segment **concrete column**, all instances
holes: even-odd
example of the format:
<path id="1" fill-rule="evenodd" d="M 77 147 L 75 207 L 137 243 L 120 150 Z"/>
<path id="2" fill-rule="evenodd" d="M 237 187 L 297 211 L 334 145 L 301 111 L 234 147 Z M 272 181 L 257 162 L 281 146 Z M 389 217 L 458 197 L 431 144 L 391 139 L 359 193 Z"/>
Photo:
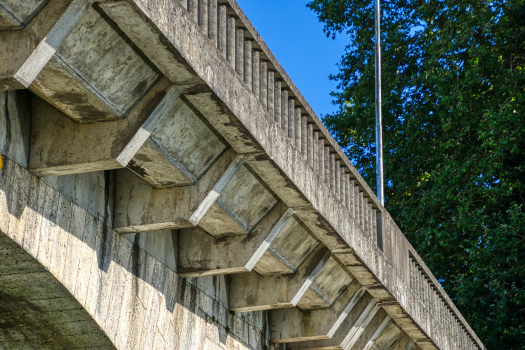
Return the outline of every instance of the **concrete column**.
<path id="1" fill-rule="evenodd" d="M 236 21 L 235 17 L 231 16 L 230 15 L 227 19 L 227 43 L 226 47 L 227 49 L 226 56 L 228 61 L 232 66 L 235 70 L 236 64 L 235 66 L 236 44 Z"/>
<path id="2" fill-rule="evenodd" d="M 235 67 L 236 71 L 244 80 L 244 54 L 245 50 L 244 45 L 245 41 L 244 36 L 244 29 L 240 28 L 236 28 L 236 34 L 235 38 L 236 42 Z"/>
<path id="3" fill-rule="evenodd" d="M 274 100 L 275 96 L 274 92 L 275 86 L 275 72 L 272 70 L 268 70 L 267 79 L 268 79 L 267 84 L 267 109 L 273 119 L 274 117 L 275 112 L 274 105 Z"/>
<path id="4" fill-rule="evenodd" d="M 218 43 L 217 43 L 219 51 L 227 58 L 227 7 L 225 4 L 221 4 L 218 9 Z"/>
<path id="5" fill-rule="evenodd" d="M 208 37 L 214 42 L 215 46 L 216 47 L 217 47 L 218 41 L 218 5 L 216 0 L 209 0 L 208 26 Z"/>
<path id="6" fill-rule="evenodd" d="M 278 126 L 282 128 L 281 115 L 282 106 L 281 105 L 281 98 L 282 94 L 281 87 L 281 81 L 279 80 L 275 80 L 274 89 L 274 119 L 276 122 Z"/>
<path id="7" fill-rule="evenodd" d="M 288 135 L 289 133 L 288 129 L 289 125 L 288 116 L 288 90 L 286 89 L 282 89 L 281 94 L 281 127 L 283 130 L 285 135 Z"/>
<path id="8" fill-rule="evenodd" d="M 208 0 L 199 0 L 199 7 L 198 12 L 199 10 L 199 15 L 198 22 L 206 36 L 209 36 L 208 29 L 209 13 Z M 211 2 L 216 1 L 214 0 L 210 0 Z"/>
<path id="9" fill-rule="evenodd" d="M 244 43 L 244 80 L 250 89 L 252 89 L 252 74 L 253 76 L 252 69 L 252 50 L 253 52 L 252 46 L 252 42 L 250 39 L 246 39 Z"/>
<path id="10" fill-rule="evenodd" d="M 268 73 L 267 62 L 265 61 L 261 61 L 260 64 L 260 92 L 259 94 L 261 103 L 267 108 L 268 98 Z"/>

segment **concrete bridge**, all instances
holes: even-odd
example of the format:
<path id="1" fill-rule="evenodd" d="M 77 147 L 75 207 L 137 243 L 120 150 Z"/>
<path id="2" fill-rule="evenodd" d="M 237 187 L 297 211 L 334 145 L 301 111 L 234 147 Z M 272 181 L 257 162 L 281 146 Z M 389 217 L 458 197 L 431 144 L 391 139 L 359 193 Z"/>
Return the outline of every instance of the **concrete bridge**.
<path id="1" fill-rule="evenodd" d="M 0 149 L 3 164 L 0 175 L 0 349 L 257 349 L 473 350 L 485 348 L 441 287 L 299 92 L 234 0 L 0 0 Z"/>

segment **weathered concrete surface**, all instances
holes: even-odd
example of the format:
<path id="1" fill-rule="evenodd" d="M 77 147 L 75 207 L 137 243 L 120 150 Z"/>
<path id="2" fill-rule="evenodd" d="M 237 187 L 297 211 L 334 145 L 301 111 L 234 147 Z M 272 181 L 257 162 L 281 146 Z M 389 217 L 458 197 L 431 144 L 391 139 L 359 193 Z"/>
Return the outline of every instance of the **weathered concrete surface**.
<path id="1" fill-rule="evenodd" d="M 436 306 L 441 299 L 455 312 L 468 332 L 458 328 L 459 340 L 455 341 L 440 334 L 448 334 L 429 316 L 430 309 L 417 310 L 417 303 L 408 272 L 408 257 L 409 245 L 372 193 L 328 134 L 324 134 L 329 146 L 325 148 L 325 167 L 322 174 L 315 172 L 308 155 L 309 145 L 314 145 L 303 136 L 308 134 L 308 123 L 314 122 L 316 127 L 324 133 L 324 128 L 308 115 L 304 124 L 302 110 L 294 110 L 296 119 L 294 139 L 275 120 L 275 113 L 268 110 L 267 90 L 262 94 L 252 94 L 253 85 L 249 87 L 235 70 L 234 59 L 226 53 L 229 61 L 224 60 L 219 51 L 215 51 L 215 43 L 204 36 L 185 8 L 176 3 L 165 3 L 142 0 L 131 0 L 104 4 L 104 10 L 166 76 L 173 80 L 178 78 L 164 59 L 171 52 L 178 52 L 177 64 L 187 62 L 185 72 L 193 72 L 205 82 L 211 91 L 201 88 L 197 91 L 186 94 L 186 98 L 192 103 L 239 153 L 264 151 L 265 156 L 254 159 L 249 165 L 289 207 L 303 206 L 306 213 L 310 213 L 310 220 L 303 220 L 304 224 L 313 223 L 312 232 L 325 230 L 318 237 L 370 292 L 409 335 L 426 348 L 452 348 L 459 344 L 471 347 L 483 347 L 435 280 L 430 280 L 439 293 L 430 295 L 429 303 Z M 384 235 L 382 245 L 384 252 L 377 245 L 377 210 L 381 210 L 381 231 Z M 241 17 L 233 0 L 227 4 L 234 9 L 233 14 Z M 352 188 L 348 188 L 348 171 L 355 181 Z M 353 200 L 349 203 L 350 194 L 355 190 Z M 342 160 L 346 169 L 339 169 Z"/>
<path id="2" fill-rule="evenodd" d="M 63 195 L 38 179 L 3 155 L 4 166 L 0 171 L 0 228 L 10 247 L 22 248 L 37 260 L 38 269 L 25 271 L 31 273 L 48 270 L 59 283 L 63 285 L 94 320 L 117 349 L 253 349 L 281 349 L 271 344 L 269 340 L 267 316 L 262 311 L 238 316 L 227 312 L 228 288 L 224 276 L 213 276 L 191 279 L 181 279 L 168 267 L 141 248 L 139 244 L 148 249 L 147 242 L 140 243 L 140 237 L 136 234 L 134 244 L 70 201 Z M 21 269 L 25 266 L 20 258 L 8 256 L 9 264 L 18 261 Z M 69 328 L 63 325 L 63 331 L 67 332 Z"/>
<path id="3" fill-rule="evenodd" d="M 186 297 L 186 282 L 208 290 L 211 282 L 220 287 L 214 298 L 235 311 L 270 310 L 282 322 L 270 323 L 265 312 L 253 312 L 263 338 L 292 343 L 292 347 L 363 349 L 400 347 L 408 339 L 422 349 L 467 349 L 484 348 L 381 205 L 297 91 L 233 0 L 163 1 L 159 0 L 73 1 L 69 7 L 56 0 L 48 30 L 48 38 L 27 56 L 9 51 L 0 51 L 13 64 L 14 73 L 6 79 L 29 89 L 65 113 L 33 97 L 29 168 L 34 175 L 45 176 L 50 188 L 15 165 L 7 173 L 5 198 L 24 216 L 22 208 L 34 206 L 44 219 L 28 219 L 42 236 L 37 247 L 25 241 L 26 230 L 20 231 L 20 221 L 8 213 L 0 223 L 26 251 L 32 251 L 66 287 L 87 281 L 65 271 L 84 262 L 76 252 L 87 232 L 95 232 L 91 241 L 97 256 L 98 269 L 91 267 L 88 284 L 100 287 L 83 295 L 88 310 L 118 348 L 154 347 L 153 338 L 165 337 L 155 325 L 161 301 L 154 296 L 141 294 L 144 290 L 131 274 L 159 291 L 166 289 L 168 273 L 178 271 L 184 276 L 220 275 L 187 279 L 177 289 L 181 304 L 193 312 L 177 320 L 175 333 L 180 341 L 184 329 L 203 330 L 191 315 L 200 313 Z M 191 348 L 214 347 L 193 332 L 190 343 L 169 343 Z M 47 4 L 29 23 L 35 25 L 46 16 Z M 134 265 L 142 251 L 153 262 Z M 121 326 L 131 330 L 125 340 L 116 338 Z M 7 184 L 20 176 L 26 178 L 16 186 Z M 368 291 L 354 300 L 358 286 Z M 135 293 L 127 292 L 126 285 L 131 279 Z M 301 323 L 305 327 L 288 327 L 286 322 Z M 15 132 L 24 143 L 23 128 Z M 13 31 L 27 34 L 27 28 Z M 134 326 L 126 322 L 140 319 Z"/>
<path id="4" fill-rule="evenodd" d="M 116 349 L 105 334 L 82 306 L 71 294 L 49 271 L 4 233 L 0 231 L 0 349 Z"/>
<path id="5" fill-rule="evenodd" d="M 37 97 L 32 97 L 31 102 L 32 106 L 31 123 L 33 130 L 31 137 L 31 150 L 29 170 L 38 176 L 48 176 L 80 173 L 121 168 L 126 166 L 147 139 L 150 133 L 147 124 L 148 119 L 155 108 L 166 94 L 171 85 L 167 80 L 161 79 L 129 114 L 125 119 L 106 123 L 79 124 Z"/>
<path id="6" fill-rule="evenodd" d="M 24 167 L 28 167 L 29 155 L 30 125 L 31 112 L 29 106 L 30 96 L 27 91 L 8 91 L 0 93 L 0 153 L 6 155 L 18 164 Z"/>
<path id="7" fill-rule="evenodd" d="M 8 0 L 0 0 L 0 30 L 13 30 L 20 29 L 26 26 L 48 1 L 49 0 L 30 0 L 26 1 Z"/>

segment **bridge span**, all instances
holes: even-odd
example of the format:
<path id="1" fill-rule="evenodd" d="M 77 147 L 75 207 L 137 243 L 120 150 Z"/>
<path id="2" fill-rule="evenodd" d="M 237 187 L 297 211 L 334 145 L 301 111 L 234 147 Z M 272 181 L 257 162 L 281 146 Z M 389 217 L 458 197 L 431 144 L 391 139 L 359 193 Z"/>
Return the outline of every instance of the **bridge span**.
<path id="1" fill-rule="evenodd" d="M 0 0 L 0 151 L 3 163 L 0 174 L 0 349 L 218 349 L 472 350 L 485 348 L 456 307 L 315 114 L 234 0 Z"/>

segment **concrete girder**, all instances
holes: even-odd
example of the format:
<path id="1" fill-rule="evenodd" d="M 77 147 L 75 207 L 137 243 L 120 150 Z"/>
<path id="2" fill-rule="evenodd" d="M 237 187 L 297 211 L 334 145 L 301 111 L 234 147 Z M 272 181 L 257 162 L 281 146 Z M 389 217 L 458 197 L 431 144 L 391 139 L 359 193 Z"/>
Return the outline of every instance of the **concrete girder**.
<path id="1" fill-rule="evenodd" d="M 230 291 L 229 308 L 234 311 L 239 312 L 276 309 L 281 308 L 289 308 L 297 306 L 302 309 L 308 309 L 325 308 L 331 306 L 353 280 L 324 247 L 320 246 L 310 255 L 294 274 L 275 276 L 264 276 L 254 273 L 244 273 L 231 276 L 230 285 Z"/>
<path id="2" fill-rule="evenodd" d="M 150 134 L 146 142 L 142 145 L 128 165 L 130 170 L 156 188 L 191 185 L 196 183 L 226 149 L 229 145 L 209 126 L 207 122 L 179 93 L 180 88 L 172 87 L 152 114 L 150 125 Z"/>
<path id="3" fill-rule="evenodd" d="M 9 30 L 15 30 L 24 28 L 42 8 L 46 5 L 49 0 L 30 0 L 26 1 L 12 0 L 0 0 L 0 31 Z"/>
<path id="4" fill-rule="evenodd" d="M 359 312 L 351 313 L 349 315 L 335 333 L 332 338 L 328 339 L 288 343 L 286 348 L 292 350 L 306 349 L 310 350 L 331 349 L 356 350 L 363 349 L 379 327 L 388 316 L 386 312 L 367 294 L 368 298 L 364 298 L 359 302 L 360 306 Z"/>
<path id="5" fill-rule="evenodd" d="M 188 228 L 198 226 L 215 237 L 245 235 L 250 232 L 271 209 L 278 202 L 273 194 L 265 188 L 243 163 L 242 156 L 238 156 L 234 150 L 229 148 L 211 167 L 195 185 L 190 186 L 156 189 L 130 172 L 122 170 L 117 171 L 114 229 L 120 233 L 128 233 L 159 230 Z"/>
<path id="6" fill-rule="evenodd" d="M 160 73 L 99 9 L 96 4 L 87 8 L 86 13 L 76 24 L 61 43 L 52 57 L 33 82 L 30 89 L 35 93 L 54 105 L 77 122 L 84 123 L 114 120 L 126 117 L 134 106 L 155 83 L 161 77 Z"/>
<path id="7" fill-rule="evenodd" d="M 366 289 L 362 287 L 358 281 L 354 280 L 349 286 L 330 308 L 309 310 L 306 312 L 297 308 L 292 308 L 271 310 L 270 314 L 271 326 L 271 340 L 275 343 L 285 343 L 324 339 L 330 339 L 335 333 L 350 313 L 360 312 L 359 307 L 365 303 L 357 304 L 366 293 Z"/>
<path id="8" fill-rule="evenodd" d="M 18 1 L 7 1 L 3 0 L 0 4 L 2 11 L 1 19 L 4 25 L 9 26 L 13 25 L 20 28 L 24 25 L 20 20 L 26 21 L 32 16 L 31 20 L 21 30 L 0 30 L 0 59 L 3 63 L 0 67 L 0 91 L 22 89 L 28 88 L 43 68 L 53 56 L 60 45 L 91 4 L 92 0 L 59 0 L 50 2 L 42 8 L 38 4 Z M 31 11 L 32 4 L 37 6 Z"/>
<path id="9" fill-rule="evenodd" d="M 239 236 L 219 238 L 214 238 L 199 228 L 184 229 L 179 231 L 178 274 L 182 277 L 195 277 L 207 275 L 240 273 L 254 270 L 259 272 L 263 271 L 267 275 L 293 273 L 303 260 L 295 267 L 290 261 L 297 262 L 299 257 L 306 259 L 319 244 L 308 232 L 297 230 L 297 220 L 293 215 L 292 211 L 281 202 L 274 207 L 254 229 L 248 236 Z M 282 246 L 288 246 L 289 250 L 282 252 Z"/>
<path id="10" fill-rule="evenodd" d="M 151 134 L 152 125 L 157 117 L 153 112 L 166 95 L 172 85 L 167 78 L 162 78 L 156 84 L 133 109 L 125 119 L 101 123 L 79 124 L 49 104 L 37 97 L 33 97 L 32 102 L 30 151 L 29 171 L 40 177 L 80 173 L 122 168 L 127 165 Z"/>

